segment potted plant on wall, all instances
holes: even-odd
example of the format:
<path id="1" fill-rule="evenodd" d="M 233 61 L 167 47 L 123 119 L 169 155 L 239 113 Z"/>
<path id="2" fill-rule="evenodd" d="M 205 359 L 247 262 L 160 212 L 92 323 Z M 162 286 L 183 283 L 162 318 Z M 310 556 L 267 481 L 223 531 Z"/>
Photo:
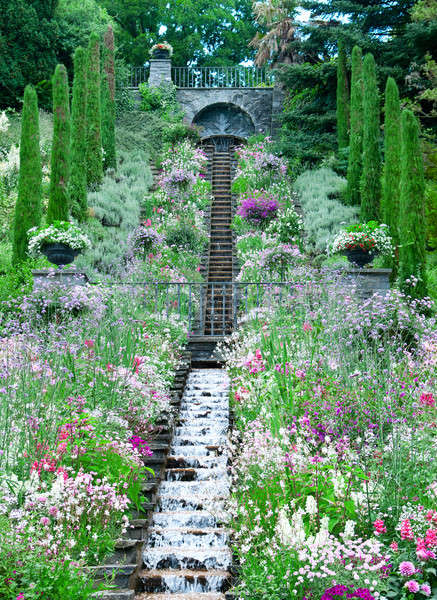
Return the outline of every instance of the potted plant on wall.
<path id="1" fill-rule="evenodd" d="M 173 47 L 167 42 L 166 41 L 159 43 L 155 44 L 150 50 L 152 58 L 157 59 L 166 59 L 171 57 L 173 53 Z"/>
<path id="2" fill-rule="evenodd" d="M 91 243 L 88 237 L 82 232 L 80 228 L 73 224 L 65 221 L 55 221 L 49 226 L 34 227 L 28 231 L 29 242 L 28 247 L 28 251 L 31 256 L 36 256 L 43 253 L 51 263 L 60 267 L 72 263 L 77 255 L 83 250 L 91 247 Z"/>
<path id="3" fill-rule="evenodd" d="M 368 264 L 374 259 L 377 254 L 384 255 L 392 255 L 393 251 L 392 240 L 388 232 L 388 226 L 384 224 L 379 224 L 375 221 L 370 221 L 367 223 L 353 225 L 339 232 L 331 243 L 328 243 L 328 254 L 342 253 L 346 255 L 350 263 L 361 268 Z"/>

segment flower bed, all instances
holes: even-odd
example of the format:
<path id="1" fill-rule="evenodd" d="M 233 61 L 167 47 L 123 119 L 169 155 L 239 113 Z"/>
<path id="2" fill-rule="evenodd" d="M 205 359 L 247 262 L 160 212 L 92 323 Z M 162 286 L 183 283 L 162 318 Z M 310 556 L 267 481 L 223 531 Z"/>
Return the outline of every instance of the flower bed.
<path id="1" fill-rule="evenodd" d="M 339 280 L 306 268 L 298 270 L 299 281 L 281 308 L 273 310 L 268 302 L 250 315 L 224 351 L 233 385 L 232 402 L 235 418 L 233 441 L 233 495 L 229 507 L 239 574 L 238 597 L 247 600 L 296 598 L 303 600 L 335 600 L 342 598 L 409 599 L 431 596 L 436 590 L 437 518 L 437 470 L 434 456 L 437 390 L 437 331 L 435 318 L 425 318 L 422 312 L 430 307 L 429 301 L 410 303 L 396 291 L 361 302 L 353 299 Z"/>
<path id="2" fill-rule="evenodd" d="M 175 319 L 164 319 L 143 309 L 140 295 L 128 288 L 101 294 L 81 287 L 81 293 L 89 297 L 89 305 L 84 308 L 71 300 L 72 289 L 56 301 L 61 305 L 46 318 L 51 303 L 46 297 L 33 295 L 16 301 L 16 317 L 2 323 L 0 413 L 1 452 L 0 457 L 0 553 L 5 559 L 0 567 L 0 597 L 7 599 L 67 598 L 74 600 L 90 598 L 92 586 L 84 573 L 83 566 L 99 563 L 127 528 L 129 515 L 139 507 L 141 482 L 145 474 L 143 459 L 150 455 L 149 444 L 160 428 L 157 423 L 164 415 L 170 419 L 169 391 L 186 333 L 183 323 Z"/>

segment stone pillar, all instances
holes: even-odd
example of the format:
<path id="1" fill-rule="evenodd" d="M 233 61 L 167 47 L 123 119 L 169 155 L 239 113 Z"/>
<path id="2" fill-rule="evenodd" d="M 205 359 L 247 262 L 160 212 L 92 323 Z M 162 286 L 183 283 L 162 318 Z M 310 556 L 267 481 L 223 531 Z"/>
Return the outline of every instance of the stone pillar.
<path id="1" fill-rule="evenodd" d="M 150 71 L 149 78 L 148 82 L 149 86 L 158 86 L 164 83 L 171 83 L 172 79 L 171 76 L 171 72 L 172 62 L 170 58 L 164 59 L 150 59 Z"/>
<path id="2" fill-rule="evenodd" d="M 390 279 L 392 271 L 391 269 L 377 269 L 369 268 L 367 269 L 348 269 L 346 273 L 349 277 L 352 283 L 356 284 L 356 291 L 358 296 L 363 299 L 369 298 L 375 293 L 383 295 L 390 290 Z"/>
<path id="3" fill-rule="evenodd" d="M 285 94 L 282 86 L 276 81 L 273 89 L 272 100 L 272 114 L 271 135 L 275 136 L 279 130 L 281 124 L 280 119 L 283 109 Z"/>

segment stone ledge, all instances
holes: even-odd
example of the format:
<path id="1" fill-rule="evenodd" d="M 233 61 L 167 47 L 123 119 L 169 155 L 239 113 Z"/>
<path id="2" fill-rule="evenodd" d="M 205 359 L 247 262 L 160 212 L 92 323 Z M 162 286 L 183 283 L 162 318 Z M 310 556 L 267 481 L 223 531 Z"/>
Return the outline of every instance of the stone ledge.
<path id="1" fill-rule="evenodd" d="M 356 284 L 357 295 L 362 299 L 366 299 L 370 297 L 374 294 L 384 294 L 390 290 L 390 279 L 392 271 L 391 269 L 365 269 L 354 268 L 345 270 L 345 275 Z"/>

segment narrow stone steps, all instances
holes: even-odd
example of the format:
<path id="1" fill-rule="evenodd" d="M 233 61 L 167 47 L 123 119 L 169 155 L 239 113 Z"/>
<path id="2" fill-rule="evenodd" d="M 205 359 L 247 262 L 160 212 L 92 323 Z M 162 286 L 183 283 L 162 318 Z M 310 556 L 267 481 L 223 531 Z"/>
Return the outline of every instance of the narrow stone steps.
<path id="1" fill-rule="evenodd" d="M 195 592 L 191 594 L 169 594 L 165 593 L 150 593 L 141 594 L 135 597 L 136 600 L 226 600 L 226 595 L 219 593 L 208 593 L 210 592 L 203 593 Z"/>

